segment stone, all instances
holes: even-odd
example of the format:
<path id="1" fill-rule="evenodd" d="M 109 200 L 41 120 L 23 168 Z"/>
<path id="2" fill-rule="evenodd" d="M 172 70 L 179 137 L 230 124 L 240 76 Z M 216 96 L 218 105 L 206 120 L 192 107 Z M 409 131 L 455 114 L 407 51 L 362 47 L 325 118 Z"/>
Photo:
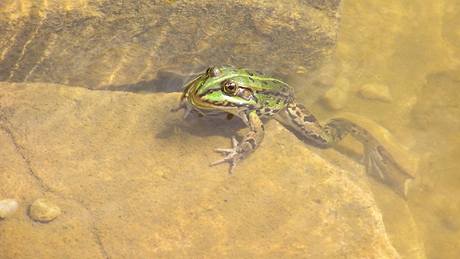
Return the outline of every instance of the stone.
<path id="1" fill-rule="evenodd" d="M 199 1 L 188 0 L 168 1 L 127 0 L 119 3 L 107 0 L 57 1 L 32 3 L 28 0 L 2 0 L 0 4 L 0 52 L 0 81 L 25 82 L 48 82 L 99 89 L 142 91 L 159 91 L 161 86 L 153 83 L 162 70 L 172 70 L 187 73 L 198 67 L 223 64 L 245 67 L 277 75 L 287 75 L 301 66 L 312 71 L 333 55 L 337 36 L 338 13 L 340 0 L 319 0 L 299 1 L 296 5 L 287 0 L 281 2 L 244 0 L 226 1 L 213 0 Z M 181 84 L 168 89 L 180 90 Z"/>
<path id="2" fill-rule="evenodd" d="M 343 108 L 346 104 L 348 99 L 349 91 L 349 86 L 350 84 L 348 80 L 344 78 L 341 77 L 336 80 L 335 86 L 328 90 L 324 95 L 322 99 L 323 103 L 329 108 L 333 110 L 339 110 Z"/>
<path id="3" fill-rule="evenodd" d="M 376 100 L 384 102 L 390 102 L 392 101 L 392 97 L 389 89 L 387 85 L 374 83 L 369 83 L 361 86 L 359 90 L 360 97 L 371 100 Z"/>
<path id="4" fill-rule="evenodd" d="M 38 199 L 34 201 L 30 207 L 29 212 L 30 217 L 34 220 L 37 221 L 45 223 L 49 222 L 53 220 L 58 217 L 61 213 L 61 209 L 51 201 L 41 198 L 43 199 Z"/>
<path id="5" fill-rule="evenodd" d="M 45 227 L 40 227 L 25 221 L 4 221 L 9 226 L 1 229 L 0 251 L 5 251 L 5 257 L 22 257 L 62 258 L 81 253 L 90 258 L 227 257 L 230 250 L 236 258 L 260 257 L 349 258 L 398 258 L 399 254 L 395 249 L 384 226 L 381 213 L 375 201 L 362 165 L 331 150 L 341 164 L 337 166 L 322 157 L 317 149 L 309 148 L 293 134 L 275 121 L 267 122 L 264 142 L 257 151 L 238 165 L 233 175 L 228 175 L 228 165 L 209 167 L 209 163 L 221 157 L 212 150 L 217 147 L 230 147 L 230 137 L 244 125 L 235 119 L 198 117 L 193 115 L 183 121 L 181 113 L 171 113 L 169 109 L 176 107 L 180 93 L 158 93 L 146 94 L 111 91 L 94 91 L 79 87 L 44 84 L 26 84 L 0 83 L 0 140 L 6 137 L 1 152 L 0 169 L 16 163 L 25 167 L 21 174 L 10 178 L 9 183 L 22 189 L 39 190 L 65 209 L 66 214 Z M 23 186 L 22 177 L 32 179 L 31 185 Z M 409 218 L 402 210 L 400 218 Z M 53 243 L 41 242 L 45 238 Z"/>
<path id="6" fill-rule="evenodd" d="M 13 199 L 3 199 L 5 200 L 0 200 L 0 219 L 5 219 L 10 216 L 14 214 L 18 208 L 18 206 L 19 206 L 17 201 Z"/>

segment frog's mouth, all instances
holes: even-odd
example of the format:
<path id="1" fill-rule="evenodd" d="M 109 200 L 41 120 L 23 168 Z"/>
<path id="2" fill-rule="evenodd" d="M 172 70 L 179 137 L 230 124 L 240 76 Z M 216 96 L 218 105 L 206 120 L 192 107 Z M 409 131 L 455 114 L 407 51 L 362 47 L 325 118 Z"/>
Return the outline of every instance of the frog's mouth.
<path id="1" fill-rule="evenodd" d="M 183 101 L 184 99 L 188 102 L 190 106 L 197 110 L 216 110 L 220 108 L 220 105 L 204 98 L 198 93 L 199 89 L 205 83 L 208 78 L 206 74 L 201 74 L 191 81 L 187 83 L 184 89 L 181 99 Z"/>
<path id="2" fill-rule="evenodd" d="M 189 95 L 188 98 L 189 103 L 196 109 L 200 110 L 206 113 L 213 112 L 225 112 L 235 114 L 239 113 L 238 112 L 241 108 L 237 106 L 235 106 L 232 102 L 224 100 L 216 100 L 208 99 L 204 97 L 200 97 L 199 95 Z"/>
<path id="3" fill-rule="evenodd" d="M 204 75 L 200 75 L 198 76 L 186 84 L 183 90 L 181 98 L 181 101 L 188 98 L 188 96 L 195 94 L 196 94 L 196 90 L 198 85 L 202 84 L 205 81 L 201 80 L 204 79 L 203 76 Z"/>

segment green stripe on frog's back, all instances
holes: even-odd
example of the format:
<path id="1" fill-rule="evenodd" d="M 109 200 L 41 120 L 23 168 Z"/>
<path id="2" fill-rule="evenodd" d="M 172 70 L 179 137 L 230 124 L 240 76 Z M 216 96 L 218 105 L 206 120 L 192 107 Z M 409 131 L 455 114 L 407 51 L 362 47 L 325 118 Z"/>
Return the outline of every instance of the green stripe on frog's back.
<path id="1" fill-rule="evenodd" d="M 273 78 L 264 76 L 250 71 L 246 71 L 244 76 L 248 78 L 246 82 L 251 85 L 251 89 L 257 93 L 272 95 L 277 96 L 281 96 L 286 98 L 292 96 L 293 94 L 292 88 L 286 83 L 278 79 Z"/>
<path id="2" fill-rule="evenodd" d="M 291 99 L 293 96 L 293 92 L 291 87 L 287 84 L 283 82 L 278 80 L 273 80 L 265 79 L 259 81 L 261 87 L 253 87 L 253 89 L 256 93 L 261 94 L 274 96 L 278 96 L 283 98 L 287 98 Z"/>
<path id="3" fill-rule="evenodd" d="M 227 68 L 222 71 L 227 75 L 225 77 L 215 79 L 216 82 L 219 81 L 221 82 L 228 79 L 231 79 L 236 82 L 241 86 L 249 88 L 256 92 L 266 93 L 268 94 L 275 93 L 276 95 L 281 94 L 286 97 L 293 94 L 290 86 L 286 83 L 278 79 L 273 78 L 264 76 L 262 74 L 242 69 Z M 208 83 L 212 84 L 213 80 Z"/>
<path id="4" fill-rule="evenodd" d="M 253 88 L 258 99 L 264 106 L 268 106 L 272 107 L 275 111 L 284 108 L 286 104 L 292 102 L 294 98 L 293 89 L 286 83 L 282 81 L 276 79 L 270 78 L 256 77 L 257 81 L 260 85 Z"/>

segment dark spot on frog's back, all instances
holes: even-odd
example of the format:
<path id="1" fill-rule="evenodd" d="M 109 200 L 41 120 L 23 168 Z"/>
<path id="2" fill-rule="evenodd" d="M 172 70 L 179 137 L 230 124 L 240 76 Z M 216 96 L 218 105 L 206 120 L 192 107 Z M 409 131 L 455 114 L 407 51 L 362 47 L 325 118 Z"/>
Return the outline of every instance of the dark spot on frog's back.
<path id="1" fill-rule="evenodd" d="M 316 118 L 312 115 L 307 115 L 309 116 L 304 116 L 303 119 L 304 122 L 316 122 Z"/>
<path id="2" fill-rule="evenodd" d="M 306 107 L 305 106 L 301 104 L 297 104 L 297 108 L 298 107 L 302 109 L 306 110 Z"/>
<path id="3" fill-rule="evenodd" d="M 295 112 L 298 117 L 300 117 L 302 115 L 300 110 L 296 109 Z"/>
<path id="4" fill-rule="evenodd" d="M 270 113 L 271 109 L 267 107 L 267 108 L 264 109 L 264 112 L 268 113 L 269 111 Z"/>

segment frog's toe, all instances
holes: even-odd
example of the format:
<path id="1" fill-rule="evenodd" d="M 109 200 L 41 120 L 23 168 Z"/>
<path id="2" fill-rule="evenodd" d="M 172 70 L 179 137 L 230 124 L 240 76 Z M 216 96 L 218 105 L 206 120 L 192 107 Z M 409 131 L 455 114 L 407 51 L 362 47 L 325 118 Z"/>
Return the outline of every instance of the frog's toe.
<path id="1" fill-rule="evenodd" d="M 236 162 L 238 155 L 238 154 L 235 149 L 225 149 L 225 152 L 223 148 L 222 151 L 223 152 L 228 154 L 226 155 L 225 156 L 225 157 L 210 164 L 212 166 L 226 162 L 230 162 L 231 163 Z"/>
<path id="2" fill-rule="evenodd" d="M 216 152 L 225 153 L 230 153 L 234 151 L 234 149 L 227 148 L 229 149 L 221 148 L 216 148 L 215 150 Z"/>
<path id="3" fill-rule="evenodd" d="M 237 149 L 236 148 L 238 145 L 239 144 L 235 137 L 233 137 L 231 138 L 232 142 L 232 145 L 233 149 Z"/>
<path id="4" fill-rule="evenodd" d="M 239 154 L 237 151 L 238 142 L 236 138 L 232 137 L 232 142 L 233 148 L 218 148 L 214 150 L 221 153 L 224 153 L 225 157 L 210 164 L 210 166 L 212 166 L 227 162 L 230 163 L 230 173 L 232 173 L 239 159 Z"/>
<path id="5" fill-rule="evenodd" d="M 228 162 L 230 160 L 229 156 L 227 156 L 223 158 L 218 160 L 211 163 L 210 162 L 210 166 L 214 166 L 222 163 Z"/>
<path id="6" fill-rule="evenodd" d="M 210 164 L 210 166 L 212 166 L 227 162 L 231 165 L 230 166 L 229 173 L 232 174 L 235 167 L 236 167 L 238 159 L 237 157 L 237 153 L 233 151 L 231 153 L 226 156 L 222 159 L 216 161 Z"/>

